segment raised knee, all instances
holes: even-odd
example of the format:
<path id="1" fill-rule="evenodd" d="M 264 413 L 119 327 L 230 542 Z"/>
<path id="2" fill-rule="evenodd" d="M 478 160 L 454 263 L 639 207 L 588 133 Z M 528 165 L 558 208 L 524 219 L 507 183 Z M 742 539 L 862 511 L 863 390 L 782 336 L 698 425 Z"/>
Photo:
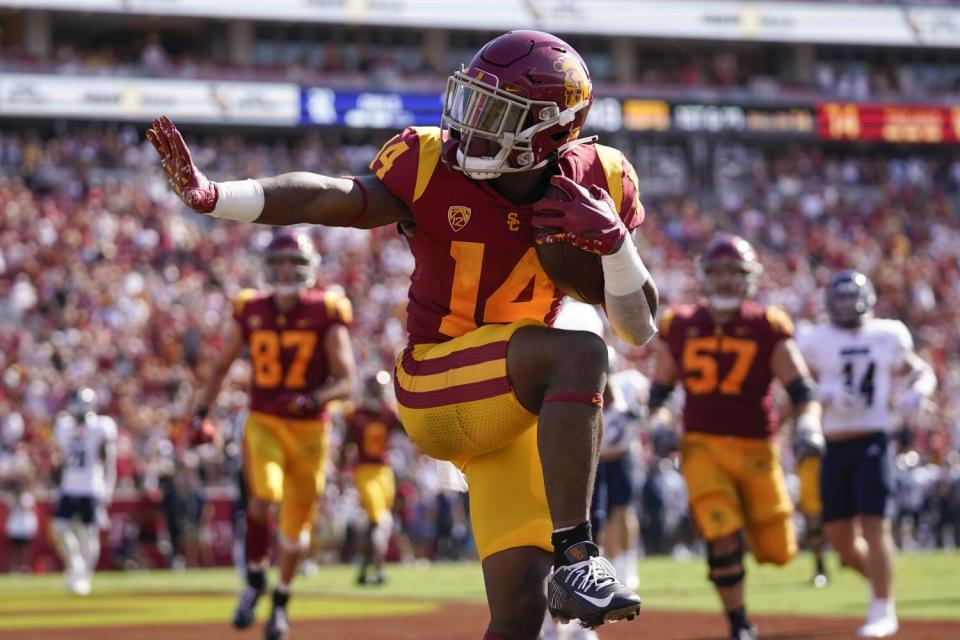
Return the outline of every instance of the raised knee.
<path id="1" fill-rule="evenodd" d="M 602 338 L 591 332 L 585 331 L 565 331 L 554 335 L 562 336 L 558 339 L 558 353 L 562 355 L 562 362 L 564 366 L 575 372 L 594 378 L 605 375 L 608 370 L 608 349 Z"/>

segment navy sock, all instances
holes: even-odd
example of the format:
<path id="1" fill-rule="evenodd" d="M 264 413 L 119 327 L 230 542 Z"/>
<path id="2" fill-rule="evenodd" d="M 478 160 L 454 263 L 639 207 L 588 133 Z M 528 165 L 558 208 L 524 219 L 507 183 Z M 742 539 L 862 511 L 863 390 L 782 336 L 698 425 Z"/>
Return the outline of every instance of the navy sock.
<path id="1" fill-rule="evenodd" d="M 744 605 L 740 607 L 726 611 L 726 614 L 731 627 L 731 630 L 735 632 L 741 629 L 751 627 L 750 622 L 747 616 Z"/>
<path id="2" fill-rule="evenodd" d="M 589 521 L 586 521 L 573 527 L 559 531 L 554 531 L 551 537 L 551 541 L 555 551 L 554 567 L 570 564 L 564 553 L 573 545 L 583 542 L 592 542 L 592 529 Z"/>
<path id="3" fill-rule="evenodd" d="M 252 569 L 248 567 L 247 572 L 247 584 L 259 592 L 265 591 L 266 586 L 266 579 L 264 569 Z"/>

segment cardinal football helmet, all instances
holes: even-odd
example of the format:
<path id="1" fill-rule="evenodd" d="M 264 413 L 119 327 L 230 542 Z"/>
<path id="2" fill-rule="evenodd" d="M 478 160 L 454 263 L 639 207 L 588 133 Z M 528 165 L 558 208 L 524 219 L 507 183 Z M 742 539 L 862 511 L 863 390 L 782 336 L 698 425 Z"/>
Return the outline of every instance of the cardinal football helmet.
<path id="1" fill-rule="evenodd" d="M 699 267 L 704 293 L 711 307 L 717 311 L 730 311 L 737 308 L 744 299 L 751 298 L 755 295 L 758 277 L 762 272 L 762 266 L 752 245 L 742 237 L 733 234 L 719 233 L 710 241 L 699 260 Z"/>
<path id="2" fill-rule="evenodd" d="M 863 273 L 850 269 L 841 271 L 834 276 L 826 287 L 825 296 L 826 307 L 832 324 L 837 326 L 851 328 L 861 326 L 865 317 L 871 314 L 876 303 L 876 296 L 874 288 L 871 282 Z"/>
<path id="3" fill-rule="evenodd" d="M 545 32 L 520 30 L 501 35 L 483 46 L 467 66 L 454 73 L 448 80 L 445 92 L 442 125 L 458 143 L 455 161 L 443 159 L 473 179 L 492 179 L 504 173 L 522 172 L 544 166 L 553 153 L 577 139 L 593 100 L 592 83 L 586 66 L 579 54 L 567 43 Z"/>
<path id="4" fill-rule="evenodd" d="M 283 230 L 276 234 L 265 250 L 265 280 L 277 293 L 288 294 L 313 287 L 316 281 L 316 272 L 321 259 L 313 242 L 306 233 L 287 230 Z M 296 265 L 291 275 L 283 274 L 279 263 L 284 260 L 292 260 Z"/>

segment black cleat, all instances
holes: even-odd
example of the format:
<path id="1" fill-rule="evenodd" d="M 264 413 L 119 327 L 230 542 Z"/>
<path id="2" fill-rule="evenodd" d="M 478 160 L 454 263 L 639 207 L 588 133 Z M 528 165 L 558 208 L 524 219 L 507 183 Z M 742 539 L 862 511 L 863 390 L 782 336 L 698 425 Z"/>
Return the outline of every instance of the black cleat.
<path id="1" fill-rule="evenodd" d="M 554 621 L 564 623 L 578 619 L 582 626 L 593 629 L 607 622 L 614 622 L 624 619 L 631 620 L 640 612 L 641 600 L 638 595 L 618 581 L 614 568 L 608 560 L 600 556 L 597 546 L 591 542 L 581 542 L 568 549 L 564 555 L 571 564 L 555 568 L 548 581 L 548 609 Z"/>
<path id="2" fill-rule="evenodd" d="M 250 626 L 254 622 L 257 603 L 263 592 L 247 585 L 240 593 L 239 600 L 235 610 L 232 622 L 234 627 L 238 629 L 244 629 Z"/>
<path id="3" fill-rule="evenodd" d="M 289 623 L 285 607 L 274 606 L 269 619 L 265 627 L 265 640 L 286 640 L 289 633 Z"/>

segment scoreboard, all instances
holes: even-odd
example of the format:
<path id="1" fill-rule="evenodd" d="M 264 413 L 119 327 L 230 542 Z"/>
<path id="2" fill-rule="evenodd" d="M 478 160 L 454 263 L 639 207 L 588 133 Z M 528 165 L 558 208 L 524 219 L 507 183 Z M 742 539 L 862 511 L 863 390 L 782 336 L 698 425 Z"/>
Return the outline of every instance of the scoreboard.
<path id="1" fill-rule="evenodd" d="M 817 135 L 820 139 L 842 141 L 873 141 L 893 143 L 952 144 L 960 142 L 960 106 L 880 104 L 831 102 L 818 104 L 816 108 Z"/>

